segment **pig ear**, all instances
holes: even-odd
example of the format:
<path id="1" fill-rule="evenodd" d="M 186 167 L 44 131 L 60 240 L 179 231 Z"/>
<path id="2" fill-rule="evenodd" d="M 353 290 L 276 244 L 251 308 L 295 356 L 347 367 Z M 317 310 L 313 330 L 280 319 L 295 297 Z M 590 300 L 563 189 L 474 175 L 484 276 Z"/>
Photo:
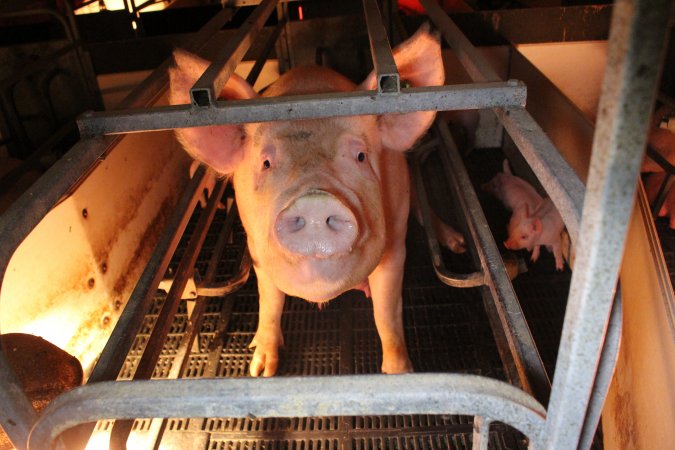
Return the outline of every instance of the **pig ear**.
<path id="1" fill-rule="evenodd" d="M 543 226 L 541 221 L 539 218 L 535 217 L 532 222 L 532 229 L 534 232 L 537 235 L 541 233 L 542 229 Z"/>
<path id="2" fill-rule="evenodd" d="M 242 125 L 222 125 L 205 127 L 176 129 L 176 133 L 180 142 L 192 157 L 210 166 L 222 174 L 231 173 L 242 158 L 244 153 L 244 143 L 246 136 Z M 175 66 L 169 70 L 170 86 L 169 100 L 172 105 L 179 105 L 190 104 L 189 90 L 199 78 L 209 65 L 208 61 L 182 50 L 175 50 L 174 54 Z M 233 73 L 218 97 L 226 99 L 246 99 L 256 97 L 255 93 L 248 83 L 237 75 Z"/>
<path id="3" fill-rule="evenodd" d="M 442 60 L 440 43 L 438 33 L 431 33 L 429 23 L 422 26 L 414 35 L 394 49 L 394 56 L 401 80 L 409 82 L 413 86 L 430 86 L 443 85 L 445 78 L 445 74 Z M 379 124 L 383 147 L 391 150 L 404 151 L 410 148 L 427 130 L 433 122 L 436 111 L 421 111 L 407 114 L 388 114 L 379 117 Z M 376 77 L 373 71 L 359 87 L 364 90 L 371 90 L 376 89 Z"/>

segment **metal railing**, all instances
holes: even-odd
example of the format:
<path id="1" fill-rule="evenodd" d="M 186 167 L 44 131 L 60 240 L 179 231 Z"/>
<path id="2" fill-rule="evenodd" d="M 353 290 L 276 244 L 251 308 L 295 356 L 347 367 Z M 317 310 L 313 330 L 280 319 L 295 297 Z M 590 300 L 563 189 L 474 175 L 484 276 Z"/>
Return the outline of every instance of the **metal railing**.
<path id="1" fill-rule="evenodd" d="M 506 309 L 504 322 L 511 323 L 512 354 L 522 356 L 521 388 L 483 377 L 449 374 L 413 374 L 397 376 L 357 376 L 260 379 L 176 380 L 153 380 L 124 383 L 105 382 L 85 385 L 57 398 L 37 419 L 22 395 L 5 360 L 0 353 L 1 401 L 9 407 L 0 413 L 3 427 L 9 426 L 11 439 L 21 446 L 31 428 L 30 448 L 48 448 L 61 432 L 76 425 L 102 419 L 231 416 L 287 417 L 292 416 L 422 413 L 475 415 L 474 449 L 487 449 L 487 431 L 492 421 L 501 421 L 521 431 L 529 438 L 531 448 L 564 449 L 589 447 L 596 426 L 614 363 L 620 327 L 620 304 L 615 298 L 619 267 L 660 64 L 670 1 L 619 0 L 615 3 L 607 70 L 600 104 L 587 189 L 524 108 L 511 97 L 496 101 L 485 93 L 486 86 L 512 92 L 521 86 L 516 82 L 499 83 L 493 72 L 434 2 L 422 0 L 431 18 L 477 82 L 491 84 L 461 87 L 475 99 L 471 106 L 451 99 L 459 90 L 451 86 L 433 89 L 433 96 L 445 99 L 425 102 L 426 92 L 402 88 L 400 94 L 369 92 L 373 106 L 366 113 L 375 114 L 405 107 L 411 101 L 416 109 L 493 108 L 562 215 L 577 250 L 565 322 L 547 410 L 529 392 L 545 388 L 546 374 L 539 373 L 537 360 L 528 356 L 527 335 Z M 224 105 L 215 102 L 203 107 L 181 106 L 151 112 L 136 110 L 131 115 L 157 114 L 148 123 L 134 129 L 128 121 L 129 111 L 117 117 L 96 112 L 81 120 L 82 128 L 90 133 L 135 131 L 166 128 L 169 123 L 161 116 L 166 112 L 176 126 L 232 123 L 245 120 L 280 120 L 365 112 L 351 109 L 360 99 L 347 101 L 349 107 L 341 106 L 341 98 L 303 99 L 329 104 L 327 111 L 308 103 L 300 116 L 289 116 L 279 111 L 259 119 L 256 102 Z M 23 221 L 16 208 L 0 222 L 0 230 L 7 232 L 11 223 L 19 225 L 11 233 L 10 243 L 0 249 L 1 276 L 18 242 L 114 141 L 112 137 L 85 139 L 70 152 L 71 157 L 39 181 L 39 205 L 23 197 L 19 206 L 28 208 L 35 216 Z M 504 271 L 487 262 L 488 269 L 496 271 L 492 285 L 504 286 Z M 287 104 L 288 98 L 270 99 L 269 107 Z M 190 114 L 204 115 L 193 121 L 178 123 Z M 228 105 L 244 111 L 239 117 L 228 111 Z M 58 179 L 64 170 L 77 169 L 75 174 Z M 72 161 L 74 155 L 83 155 L 81 160 Z M 211 87 L 215 76 L 205 81 Z M 381 41 L 370 39 L 375 47 Z M 474 240 L 482 241 L 478 231 Z M 114 124 L 123 123 L 129 130 Z"/>

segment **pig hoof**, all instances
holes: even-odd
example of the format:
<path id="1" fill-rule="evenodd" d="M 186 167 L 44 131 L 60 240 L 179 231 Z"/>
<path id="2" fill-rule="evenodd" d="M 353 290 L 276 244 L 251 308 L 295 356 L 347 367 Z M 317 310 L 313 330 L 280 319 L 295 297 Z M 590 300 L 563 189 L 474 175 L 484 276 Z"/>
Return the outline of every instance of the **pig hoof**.
<path id="1" fill-rule="evenodd" d="M 255 348 L 255 349 L 249 368 L 249 372 L 252 377 L 257 377 L 261 375 L 264 377 L 271 377 L 276 373 L 278 366 L 279 359 L 278 354 L 278 348 L 283 345 L 283 337 L 279 341 L 273 340 L 270 342 L 264 342 L 260 339 L 256 335 L 249 346 L 249 348 Z"/>

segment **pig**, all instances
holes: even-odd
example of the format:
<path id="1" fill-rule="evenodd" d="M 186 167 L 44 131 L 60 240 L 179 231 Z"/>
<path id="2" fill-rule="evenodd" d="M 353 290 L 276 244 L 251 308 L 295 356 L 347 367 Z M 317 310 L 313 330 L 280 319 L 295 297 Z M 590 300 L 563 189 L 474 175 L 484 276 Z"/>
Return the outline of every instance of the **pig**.
<path id="1" fill-rule="evenodd" d="M 509 238 L 504 242 L 505 248 L 512 250 L 525 249 L 532 251 L 531 261 L 536 262 L 540 251 L 539 247 L 543 245 L 554 254 L 556 270 L 562 271 L 564 266 L 562 251 L 562 235 L 564 224 L 558 211 L 550 198 L 544 198 L 533 212 L 527 204 L 512 215 L 508 225 L 508 232 Z"/>
<path id="2" fill-rule="evenodd" d="M 531 211 L 535 210 L 544 198 L 535 190 L 533 186 L 521 178 L 513 175 L 507 159 L 503 160 L 503 172 L 499 173 L 488 182 L 482 185 L 482 189 L 499 199 L 506 208 L 514 212 L 527 205 Z"/>
<path id="3" fill-rule="evenodd" d="M 562 218 L 550 199 L 542 197 L 528 182 L 512 174 L 508 161 L 506 158 L 503 162 L 503 172 L 499 173 L 488 182 L 482 185 L 482 189 L 490 193 L 500 200 L 506 208 L 512 211 L 508 226 L 508 238 L 504 244 L 507 249 L 513 250 L 526 249 L 532 252 L 531 259 L 535 263 L 538 259 L 541 245 L 546 245 L 548 249 L 554 253 L 557 270 L 563 270 L 563 264 L 561 234 L 564 228 Z"/>
<path id="4" fill-rule="evenodd" d="M 382 346 L 382 372 L 390 374 L 412 372 L 412 365 L 405 345 L 402 315 L 402 280 L 406 253 L 405 240 L 410 201 L 410 179 L 404 154 L 427 130 L 436 116 L 432 110 L 412 113 L 375 116 L 356 116 L 180 129 L 176 131 L 179 140 L 190 155 L 221 174 L 232 174 L 237 203 L 257 279 L 259 295 L 259 324 L 250 346 L 254 351 L 249 370 L 251 376 L 273 376 L 278 369 L 279 349 L 283 344 L 281 317 L 286 295 L 296 296 L 321 305 L 353 287 L 372 295 L 375 322 Z M 410 81 L 413 86 L 443 85 L 444 75 L 438 36 L 425 26 L 393 51 L 402 78 Z M 263 92 L 264 97 L 375 89 L 376 80 L 373 72 L 358 86 L 337 72 L 319 66 L 306 66 L 289 70 Z M 208 66 L 208 62 L 178 49 L 174 54 L 176 65 L 170 72 L 170 103 L 189 104 L 188 90 Z M 232 74 L 219 97 L 232 100 L 253 98 L 258 96 L 242 78 Z"/>
<path id="5" fill-rule="evenodd" d="M 645 189 L 649 202 L 652 206 L 656 202 L 658 194 L 662 184 L 665 180 L 666 174 L 663 172 L 659 173 L 652 173 L 647 175 L 644 181 Z M 666 194 L 662 205 L 657 212 L 659 217 L 669 217 L 669 229 L 675 229 L 675 190 L 672 186 Z"/>

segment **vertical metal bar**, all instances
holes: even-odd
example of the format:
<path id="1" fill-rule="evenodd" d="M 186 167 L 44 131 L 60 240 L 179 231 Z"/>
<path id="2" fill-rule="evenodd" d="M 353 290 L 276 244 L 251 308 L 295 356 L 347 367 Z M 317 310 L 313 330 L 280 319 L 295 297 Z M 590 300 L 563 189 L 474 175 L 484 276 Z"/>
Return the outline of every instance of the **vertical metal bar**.
<path id="1" fill-rule="evenodd" d="M 400 82 L 397 68 L 382 19 L 376 0 L 363 0 L 363 6 L 369 38 L 371 53 L 374 69 L 376 74 L 377 88 L 378 93 L 396 93 L 400 92 Z"/>
<path id="2" fill-rule="evenodd" d="M 473 435 L 472 450 L 488 450 L 489 438 L 489 432 L 490 426 L 492 421 L 488 417 L 474 416 L 473 423 Z"/>
<path id="3" fill-rule="evenodd" d="M 275 8 L 278 0 L 266 0 L 259 5 L 231 39 L 221 50 L 218 55 L 190 90 L 190 95 L 193 105 L 200 106 L 214 105 L 217 98 L 231 75 L 250 47 L 254 39 L 264 25 L 266 21 Z"/>
<path id="4" fill-rule="evenodd" d="M 667 22 L 672 4 L 671 0 L 618 0 L 614 5 L 609 43 L 607 64 L 599 106 L 575 265 L 557 362 L 545 434 L 545 449 L 569 449 L 578 447 L 589 406 L 589 402 L 614 295 L 639 173 L 651 111 L 655 97 L 660 65 L 665 46 Z"/>

